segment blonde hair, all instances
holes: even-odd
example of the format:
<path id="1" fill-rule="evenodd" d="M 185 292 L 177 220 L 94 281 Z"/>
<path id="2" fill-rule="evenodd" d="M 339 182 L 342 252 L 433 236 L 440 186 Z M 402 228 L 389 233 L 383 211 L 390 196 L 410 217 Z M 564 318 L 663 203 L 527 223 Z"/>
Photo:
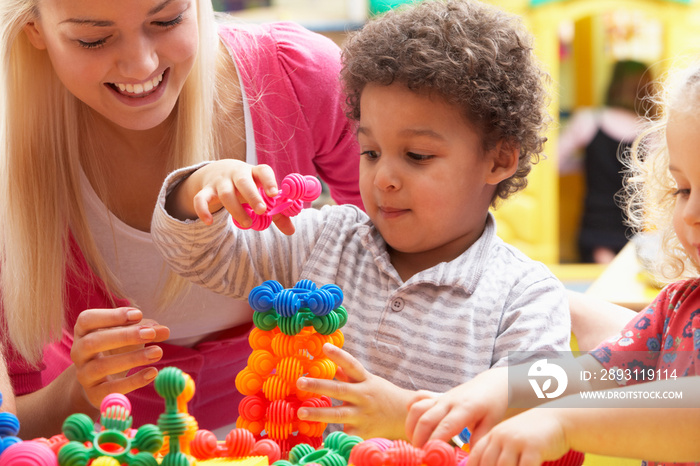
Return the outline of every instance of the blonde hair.
<path id="1" fill-rule="evenodd" d="M 2 334 L 28 362 L 35 363 L 41 358 L 43 344 L 60 337 L 66 307 L 67 269 L 75 266 L 69 246 L 71 234 L 88 263 L 112 293 L 121 296 L 117 280 L 107 268 L 87 227 L 80 189 L 80 161 L 90 159 L 86 154 L 98 143 L 89 139 L 90 113 L 85 105 L 68 92 L 55 74 L 47 53 L 32 46 L 23 30 L 24 26 L 36 18 L 38 0 L 4 0 L 0 5 L 0 199 L 0 284 L 5 330 Z M 172 139 L 169 143 L 171 154 L 168 170 L 214 158 L 217 151 L 213 128 L 216 99 L 218 36 L 211 0 L 196 0 L 198 11 L 199 44 L 197 58 L 174 109 Z M 170 283 L 168 294 L 180 288 Z M 85 168 L 99 172 L 99 167 L 90 166 Z"/>
<path id="2" fill-rule="evenodd" d="M 627 164 L 628 169 L 625 180 L 626 208 L 628 224 L 639 232 L 656 231 L 661 237 L 661 253 L 653 264 L 654 272 L 661 282 L 683 278 L 697 277 L 700 268 L 687 254 L 674 231 L 672 214 L 676 201 L 677 185 L 669 170 L 669 155 L 666 140 L 666 129 L 670 113 L 695 111 L 700 103 L 700 61 L 696 64 L 669 74 L 662 94 L 656 97 L 659 111 L 657 118 L 649 121 L 632 146 Z"/>

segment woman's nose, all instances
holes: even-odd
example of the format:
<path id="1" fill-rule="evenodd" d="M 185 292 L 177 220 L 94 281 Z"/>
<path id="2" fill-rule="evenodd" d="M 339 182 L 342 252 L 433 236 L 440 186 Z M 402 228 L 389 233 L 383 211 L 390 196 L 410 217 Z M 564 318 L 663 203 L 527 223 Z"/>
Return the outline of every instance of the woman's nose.
<path id="1" fill-rule="evenodd" d="M 130 78 L 136 80 L 144 80 L 150 78 L 159 65 L 158 56 L 155 45 L 147 36 L 138 36 L 123 43 L 118 52 L 117 65 L 120 72 L 125 78 Z"/>

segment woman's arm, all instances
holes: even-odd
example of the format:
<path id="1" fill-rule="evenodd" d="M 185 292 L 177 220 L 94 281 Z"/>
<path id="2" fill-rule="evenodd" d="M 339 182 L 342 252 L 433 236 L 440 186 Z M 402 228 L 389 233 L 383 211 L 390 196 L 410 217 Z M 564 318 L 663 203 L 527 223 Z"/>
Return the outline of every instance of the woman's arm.
<path id="1" fill-rule="evenodd" d="M 73 364 L 48 385 L 32 393 L 16 397 L 16 410 L 20 425 L 19 437 L 25 440 L 41 437 L 48 438 L 61 432 L 63 423 L 69 415 L 79 412 L 85 413 L 95 419 L 99 411 L 91 405 L 83 395 L 82 388 L 77 381 L 77 372 L 75 366 Z"/>
<path id="2" fill-rule="evenodd" d="M 2 396 L 2 404 L 1 411 L 8 412 L 15 414 L 17 413 L 16 403 L 13 390 L 10 379 L 6 361 L 1 350 L 0 351 L 0 393 Z"/>

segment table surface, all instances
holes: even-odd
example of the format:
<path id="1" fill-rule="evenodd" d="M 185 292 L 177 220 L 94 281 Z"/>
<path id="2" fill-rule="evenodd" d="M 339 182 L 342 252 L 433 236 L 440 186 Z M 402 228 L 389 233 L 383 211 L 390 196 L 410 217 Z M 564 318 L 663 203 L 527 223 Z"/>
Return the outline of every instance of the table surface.
<path id="1" fill-rule="evenodd" d="M 637 258 L 634 245 L 630 241 L 618 254 L 586 291 L 586 294 L 638 311 L 647 306 L 656 296 L 660 290 L 657 286 L 652 286 L 646 278 L 646 274 Z"/>

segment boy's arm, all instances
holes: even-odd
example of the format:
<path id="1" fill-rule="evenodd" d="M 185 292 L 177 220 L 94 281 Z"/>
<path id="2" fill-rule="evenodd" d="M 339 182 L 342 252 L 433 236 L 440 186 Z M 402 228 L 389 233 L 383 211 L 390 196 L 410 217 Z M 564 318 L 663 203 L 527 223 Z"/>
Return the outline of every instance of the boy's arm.
<path id="1" fill-rule="evenodd" d="M 504 304 L 493 351 L 491 366 L 503 366 L 528 361 L 539 355 L 550 355 L 554 352 L 567 352 L 571 350 L 570 344 L 571 326 L 565 290 L 561 282 L 548 272 L 536 276 L 534 271 L 527 278 L 516 283 L 509 292 Z"/>
<path id="2" fill-rule="evenodd" d="M 251 170 L 244 178 L 251 176 L 255 179 L 258 168 L 230 160 L 224 160 L 178 170 L 170 174 L 164 182 L 152 217 L 151 232 L 154 244 L 173 271 L 198 285 L 206 287 L 214 292 L 238 299 L 245 298 L 253 287 L 269 279 L 275 279 L 287 287 L 294 286 L 318 240 L 325 231 L 326 219 L 332 214 L 316 209 L 304 209 L 295 219 L 299 226 L 299 233 L 291 236 L 281 226 L 282 219 L 275 226 L 262 231 L 244 230 L 235 227 L 228 209 L 216 209 L 216 205 L 210 205 L 213 199 L 227 197 L 219 194 L 209 198 L 201 184 L 216 185 L 215 181 L 203 182 L 205 178 L 212 181 L 223 172 L 227 180 L 238 179 L 233 171 L 243 166 L 245 170 Z M 167 211 L 166 200 L 172 196 L 176 188 L 182 189 L 174 194 L 173 204 L 182 207 L 181 213 L 186 211 L 185 200 L 194 190 L 204 194 L 191 204 L 201 219 L 178 220 Z M 211 221 L 209 226 L 203 219 L 202 211 L 209 212 Z M 278 215 L 293 229 L 292 221 L 282 213 Z M 217 192 L 223 193 L 226 189 L 218 187 Z"/>
<path id="3" fill-rule="evenodd" d="M 234 159 L 223 159 L 213 162 L 200 165 L 189 170 L 189 175 L 170 185 L 165 198 L 165 210 L 173 217 L 179 220 L 191 220 L 199 217 L 207 226 L 212 223 L 212 214 L 224 208 L 242 225 L 246 227 L 252 222 L 241 205 L 247 202 L 256 213 L 261 214 L 265 212 L 266 206 L 258 189 L 259 184 L 270 197 L 277 195 L 277 186 L 273 170 L 267 165 L 254 166 Z"/>
<path id="4" fill-rule="evenodd" d="M 570 449 L 601 455 L 670 462 L 692 462 L 700 459 L 700 444 L 694 440 L 700 425 L 700 399 L 695 395 L 700 389 L 700 377 L 694 376 L 672 380 L 664 380 L 603 391 L 600 398 L 584 398 L 576 394 L 547 403 L 518 415 L 501 423 L 472 447 L 469 464 L 489 465 L 506 458 L 520 458 L 520 465 L 538 465 L 545 461 L 558 459 Z M 681 394 L 682 398 L 649 399 L 641 393 Z"/>

